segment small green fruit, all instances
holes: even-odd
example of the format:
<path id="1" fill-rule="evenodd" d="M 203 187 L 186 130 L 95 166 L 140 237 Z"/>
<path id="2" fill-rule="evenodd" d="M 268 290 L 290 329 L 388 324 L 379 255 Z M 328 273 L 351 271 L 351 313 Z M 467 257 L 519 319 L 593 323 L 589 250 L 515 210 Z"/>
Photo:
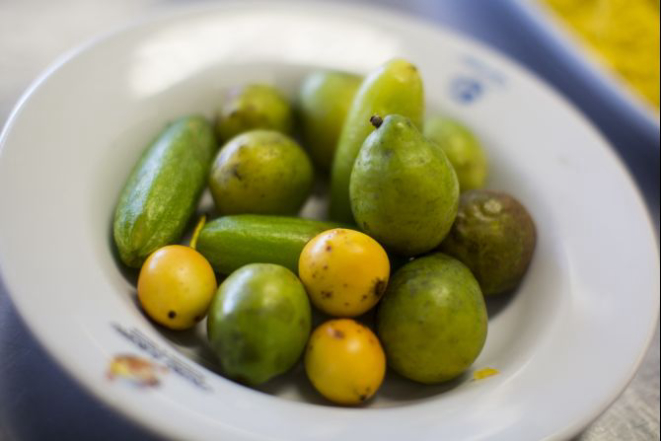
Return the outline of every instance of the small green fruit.
<path id="1" fill-rule="evenodd" d="M 216 127 L 218 136 L 221 141 L 227 141 L 235 136 L 250 130 L 259 129 L 268 129 L 287 134 L 291 133 L 293 129 L 293 111 L 290 104 L 283 94 L 274 87 L 266 84 L 254 84 L 230 89 L 226 94 L 225 99 L 219 112 Z"/>
<path id="2" fill-rule="evenodd" d="M 258 385 L 289 370 L 298 360 L 302 354 L 311 330 L 311 310 L 308 298 L 302 283 L 292 272 L 282 266 L 270 264 L 251 264 L 243 267 L 233 273 L 222 283 L 210 308 L 207 324 L 208 336 L 211 347 L 218 357 L 223 371 L 228 377 L 250 385 Z"/>
<path id="3" fill-rule="evenodd" d="M 234 138 L 221 148 L 213 164 L 209 178 L 209 186 L 217 208 L 222 215 L 250 213 L 257 214 L 296 214 L 310 194 L 313 183 L 313 167 L 305 152 L 293 139 L 276 131 L 264 130 L 257 130 L 244 133 Z"/>
<path id="4" fill-rule="evenodd" d="M 388 364 L 398 373 L 410 379 L 424 383 L 437 383 L 447 381 L 457 377 L 470 367 L 480 353 L 486 341 L 488 322 L 486 306 L 478 283 L 466 266 L 451 257 L 437 253 L 411 261 L 400 269 L 391 280 L 377 314 L 377 331 L 386 353 Z"/>
<path id="5" fill-rule="evenodd" d="M 440 146 L 447 155 L 455 170 L 460 184 L 461 192 L 483 187 L 485 183 L 488 173 L 487 157 L 483 148 L 476 136 L 464 125 L 458 121 L 442 116 L 437 116 L 428 119 L 425 124 L 424 133 L 426 137 Z"/>

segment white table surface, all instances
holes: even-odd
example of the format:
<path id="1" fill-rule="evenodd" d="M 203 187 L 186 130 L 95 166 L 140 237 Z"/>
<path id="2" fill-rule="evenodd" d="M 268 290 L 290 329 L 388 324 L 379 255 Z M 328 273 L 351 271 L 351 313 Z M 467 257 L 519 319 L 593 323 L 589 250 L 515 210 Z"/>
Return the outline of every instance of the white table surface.
<path id="1" fill-rule="evenodd" d="M 0 440 L 84 439 L 107 440 L 153 439 L 151 435 L 116 415 L 92 397 L 54 363 L 34 339 L 17 314 L 7 294 L 0 285 Z M 0 123 L 4 123 L 16 101 L 32 80 L 60 54 L 95 35 L 151 13 L 185 3 L 181 0 L 0 0 Z M 634 175 L 651 211 L 658 234 L 659 216 L 659 162 L 658 149 L 650 155 L 655 146 L 639 146 L 640 138 L 623 128 L 613 127 L 590 99 L 575 93 L 570 82 L 552 69 L 549 61 L 530 39 L 524 38 L 502 0 L 363 0 L 369 2 L 395 8 L 459 30 L 475 37 L 509 54 L 546 78 L 558 89 L 567 93 L 588 115 L 616 147 Z M 617 401 L 577 439 L 582 441 L 609 440 L 659 440 L 659 330 L 657 326 L 655 340 L 634 380 Z"/>

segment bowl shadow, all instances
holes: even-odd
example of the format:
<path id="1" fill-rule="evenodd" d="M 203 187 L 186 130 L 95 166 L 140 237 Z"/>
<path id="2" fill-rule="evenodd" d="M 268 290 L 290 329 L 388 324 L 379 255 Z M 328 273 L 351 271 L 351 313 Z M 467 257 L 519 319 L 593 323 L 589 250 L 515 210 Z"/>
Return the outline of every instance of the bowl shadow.
<path id="1" fill-rule="evenodd" d="M 158 325 L 152 322 L 153 325 L 163 337 L 167 339 L 171 344 L 175 345 L 177 350 L 185 354 L 189 358 L 215 373 L 220 375 L 221 373 L 216 356 L 208 343 L 206 336 L 206 320 L 204 320 L 193 328 L 181 331 L 173 331 Z"/>
<path id="2" fill-rule="evenodd" d="M 276 377 L 261 385 L 254 388 L 259 391 L 270 395 L 284 397 L 290 394 L 294 395 L 301 399 L 307 404 L 327 406 L 337 406 L 322 397 L 314 388 L 307 378 L 302 360 L 298 360 L 300 361 L 290 370 L 284 374 Z"/>
<path id="3" fill-rule="evenodd" d="M 113 225 L 113 221 L 111 218 L 108 224 L 107 239 L 108 247 L 111 251 L 112 257 L 116 267 L 125 280 L 132 286 L 136 288 L 139 274 L 139 269 L 128 267 L 122 263 L 114 238 Z"/>
<path id="4" fill-rule="evenodd" d="M 439 396 L 456 388 L 468 380 L 469 375 L 465 373 L 454 379 L 444 382 L 436 384 L 423 384 L 406 378 L 400 375 L 389 367 L 386 374 L 386 379 L 383 384 L 378 393 L 380 397 L 389 401 L 401 403 L 411 402 L 415 402 Z"/>
<path id="5" fill-rule="evenodd" d="M 485 296 L 485 301 L 489 320 L 493 319 L 503 312 L 513 300 L 516 296 L 518 290 L 516 288 L 505 293 L 493 296 Z"/>

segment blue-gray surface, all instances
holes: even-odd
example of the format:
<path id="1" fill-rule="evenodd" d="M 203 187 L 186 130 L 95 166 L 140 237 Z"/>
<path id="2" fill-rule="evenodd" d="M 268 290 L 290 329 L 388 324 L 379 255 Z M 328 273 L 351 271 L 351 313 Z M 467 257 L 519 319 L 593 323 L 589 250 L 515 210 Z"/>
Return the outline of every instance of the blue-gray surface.
<path id="1" fill-rule="evenodd" d="M 33 440 L 51 439 L 82 440 L 115 440 L 152 439 L 150 435 L 113 413 L 83 390 L 56 365 L 31 336 L 14 309 L 6 293 L 0 287 L 0 439 Z M 459 30 L 485 42 L 516 58 L 541 75 L 575 102 L 595 123 L 616 147 L 632 172 L 647 201 L 658 232 L 659 218 L 659 133 L 650 137 L 631 131 L 618 122 L 616 114 L 607 110 L 588 86 L 572 78 L 540 41 L 536 40 L 511 12 L 506 0 L 366 0 L 398 9 Z M 125 22 L 184 1 L 130 0 L 99 1 L 83 0 L 61 0 L 56 2 L 31 0 L 3 0 L 0 5 L 0 122 L 4 122 L 15 102 L 31 80 L 61 52 L 98 33 Z M 659 332 L 657 328 L 655 341 L 635 379 L 614 405 L 580 436 L 579 440 L 659 440 Z"/>

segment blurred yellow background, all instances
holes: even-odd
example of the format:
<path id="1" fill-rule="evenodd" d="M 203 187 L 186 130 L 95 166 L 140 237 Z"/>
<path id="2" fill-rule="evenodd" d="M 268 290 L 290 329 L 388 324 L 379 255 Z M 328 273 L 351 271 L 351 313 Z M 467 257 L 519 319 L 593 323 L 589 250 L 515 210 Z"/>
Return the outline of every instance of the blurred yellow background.
<path id="1" fill-rule="evenodd" d="M 660 70 L 659 56 L 660 42 L 659 0 L 546 0 L 547 4 L 576 32 L 597 57 L 616 72 L 640 95 L 657 108 L 659 107 L 659 92 Z"/>

